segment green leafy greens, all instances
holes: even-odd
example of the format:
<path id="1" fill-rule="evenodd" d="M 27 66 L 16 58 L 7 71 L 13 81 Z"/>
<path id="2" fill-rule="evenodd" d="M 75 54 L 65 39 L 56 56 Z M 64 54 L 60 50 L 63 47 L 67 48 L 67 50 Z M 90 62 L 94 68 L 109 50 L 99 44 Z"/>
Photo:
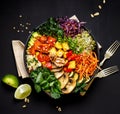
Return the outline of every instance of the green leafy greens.
<path id="1" fill-rule="evenodd" d="M 50 36 L 57 38 L 58 38 L 61 37 L 59 38 L 63 37 L 63 33 L 64 35 L 63 31 L 59 26 L 59 25 L 54 18 L 50 17 L 52 18 L 49 18 L 46 22 L 39 26 L 38 31 L 41 35 L 45 35 Z"/>
<path id="2" fill-rule="evenodd" d="M 38 68 L 30 73 L 30 76 L 33 80 L 35 89 L 38 94 L 41 90 L 42 90 L 48 93 L 49 93 L 52 98 L 56 99 L 60 98 L 61 95 L 60 82 L 55 78 L 54 73 L 53 73 L 48 69 L 43 67 L 42 69 L 42 67 L 38 67 Z"/>

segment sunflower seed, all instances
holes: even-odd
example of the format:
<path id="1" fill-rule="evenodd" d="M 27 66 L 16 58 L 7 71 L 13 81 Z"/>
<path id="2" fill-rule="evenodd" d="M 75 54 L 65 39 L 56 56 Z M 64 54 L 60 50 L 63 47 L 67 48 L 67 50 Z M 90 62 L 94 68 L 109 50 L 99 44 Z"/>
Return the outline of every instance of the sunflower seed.
<path id="1" fill-rule="evenodd" d="M 106 0 L 103 0 L 103 4 L 107 3 L 106 2 Z"/>
<path id="2" fill-rule="evenodd" d="M 99 14 L 99 12 L 97 12 L 93 14 L 95 15 L 93 16 L 98 16 Z"/>
<path id="3" fill-rule="evenodd" d="M 92 14 L 89 15 L 93 18 L 94 18 L 94 15 Z"/>
<path id="4" fill-rule="evenodd" d="M 102 6 L 100 5 L 97 6 L 99 7 L 97 8 L 102 9 Z"/>

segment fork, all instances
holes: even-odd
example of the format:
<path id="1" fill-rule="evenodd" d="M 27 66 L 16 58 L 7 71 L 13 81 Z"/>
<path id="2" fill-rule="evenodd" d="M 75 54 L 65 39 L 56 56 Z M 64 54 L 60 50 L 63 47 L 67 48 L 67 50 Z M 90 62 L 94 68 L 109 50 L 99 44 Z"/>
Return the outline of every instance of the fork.
<path id="1" fill-rule="evenodd" d="M 96 77 L 101 78 L 106 77 L 120 70 L 118 68 L 115 64 L 115 66 L 112 66 L 104 69 L 99 72 L 95 75 L 95 79 Z"/>
<path id="2" fill-rule="evenodd" d="M 106 59 L 109 59 L 116 51 L 120 45 L 120 42 L 116 40 L 106 51 L 104 57 L 104 59 L 100 62 L 99 66 L 102 66 Z"/>
<path id="3" fill-rule="evenodd" d="M 120 70 L 118 68 L 115 64 L 115 66 L 112 66 L 104 69 L 97 73 L 94 78 L 90 81 L 84 89 L 86 91 L 80 92 L 81 97 L 82 95 L 83 97 L 86 93 L 86 92 L 89 88 L 93 82 L 95 78 L 98 78 L 96 77 L 101 78 L 106 77 Z"/>

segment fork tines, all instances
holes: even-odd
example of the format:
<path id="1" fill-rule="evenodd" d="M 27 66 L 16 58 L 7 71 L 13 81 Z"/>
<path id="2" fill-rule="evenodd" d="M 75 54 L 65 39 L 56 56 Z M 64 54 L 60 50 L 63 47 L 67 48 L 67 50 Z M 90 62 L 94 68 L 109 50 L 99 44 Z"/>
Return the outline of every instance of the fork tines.
<path id="1" fill-rule="evenodd" d="M 105 75 L 110 75 L 120 70 L 118 68 L 117 66 L 112 66 L 107 68 L 104 70 Z"/>
<path id="2" fill-rule="evenodd" d="M 120 45 L 120 43 L 117 39 L 108 49 L 107 51 L 111 51 L 113 53 L 117 50 Z"/>

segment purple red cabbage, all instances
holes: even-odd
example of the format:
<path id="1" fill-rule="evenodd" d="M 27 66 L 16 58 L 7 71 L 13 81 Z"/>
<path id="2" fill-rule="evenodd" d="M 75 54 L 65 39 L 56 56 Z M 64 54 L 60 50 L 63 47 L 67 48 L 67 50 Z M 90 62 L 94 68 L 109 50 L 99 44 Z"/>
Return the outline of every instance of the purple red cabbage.
<path id="1" fill-rule="evenodd" d="M 65 36 L 68 37 L 73 37 L 78 34 L 81 33 L 81 27 L 83 27 L 85 23 L 86 22 L 78 22 L 77 20 L 73 19 L 71 19 L 66 16 L 67 17 L 60 17 L 56 18 L 56 20 L 59 24 L 62 29 L 63 29 L 64 33 Z"/>

